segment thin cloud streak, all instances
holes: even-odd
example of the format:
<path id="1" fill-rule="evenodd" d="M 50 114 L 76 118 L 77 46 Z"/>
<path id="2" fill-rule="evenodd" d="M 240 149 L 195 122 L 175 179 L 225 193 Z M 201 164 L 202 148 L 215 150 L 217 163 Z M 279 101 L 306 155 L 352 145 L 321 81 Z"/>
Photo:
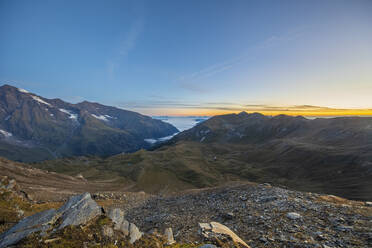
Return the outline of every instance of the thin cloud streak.
<path id="1" fill-rule="evenodd" d="M 208 78 L 225 71 L 232 69 L 233 67 L 243 63 L 249 58 L 254 59 L 250 53 L 238 57 L 229 59 L 223 62 L 211 65 L 204 68 L 200 70 L 187 75 L 180 76 L 178 80 L 181 88 L 195 92 L 203 93 L 208 90 L 198 86 L 201 84 L 194 82 L 204 79 Z M 249 50 L 258 49 L 263 49 L 274 46 L 289 42 L 296 39 L 301 36 L 304 28 L 298 28 L 294 30 L 282 35 L 274 35 L 261 42 L 261 43 L 251 47 Z"/>
<path id="2" fill-rule="evenodd" d="M 135 48 L 139 37 L 144 30 L 145 23 L 144 8 L 142 1 L 137 1 L 134 7 L 134 12 L 136 12 L 136 17 L 132 23 L 128 32 L 124 36 L 124 37 L 120 43 L 118 50 L 115 56 L 107 61 L 107 72 L 109 79 L 113 79 L 115 75 L 115 72 L 120 65 L 121 62 L 127 58 L 129 53 Z"/>

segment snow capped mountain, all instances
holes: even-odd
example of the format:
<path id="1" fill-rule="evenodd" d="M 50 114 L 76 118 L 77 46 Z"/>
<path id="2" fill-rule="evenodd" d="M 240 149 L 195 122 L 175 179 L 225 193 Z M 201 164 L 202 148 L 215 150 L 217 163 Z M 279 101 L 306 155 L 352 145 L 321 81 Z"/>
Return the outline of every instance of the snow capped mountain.
<path id="1" fill-rule="evenodd" d="M 146 138 L 155 139 L 173 134 L 179 130 L 170 124 L 134 112 L 85 101 L 77 104 L 73 104 L 57 99 L 48 99 L 9 85 L 2 85 L 0 89 L 0 155 L 11 159 L 25 161 L 34 161 L 74 155 L 95 155 L 106 156 L 146 148 L 150 145 L 143 140 Z"/>

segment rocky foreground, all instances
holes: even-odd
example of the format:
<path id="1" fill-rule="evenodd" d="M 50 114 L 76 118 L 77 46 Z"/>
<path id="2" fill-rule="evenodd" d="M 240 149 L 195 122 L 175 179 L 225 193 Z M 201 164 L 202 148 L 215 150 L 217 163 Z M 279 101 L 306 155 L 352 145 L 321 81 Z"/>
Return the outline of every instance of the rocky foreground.
<path id="1" fill-rule="evenodd" d="M 372 247 L 372 203 L 352 201 L 334 196 L 299 192 L 267 185 L 246 184 L 226 187 L 190 191 L 171 196 L 148 195 L 143 193 L 96 193 L 92 196 L 88 193 L 72 196 L 57 208 L 45 210 L 25 218 L 5 231 L 0 236 L 0 247 L 160 247 L 280 247 Z M 1 187 L 1 198 L 16 193 L 15 182 L 10 180 L 7 185 Z M 16 207 L 18 215 L 24 214 L 20 207 Z M 24 197 L 23 201 L 31 201 Z M 19 205 L 20 201 L 15 201 Z"/>

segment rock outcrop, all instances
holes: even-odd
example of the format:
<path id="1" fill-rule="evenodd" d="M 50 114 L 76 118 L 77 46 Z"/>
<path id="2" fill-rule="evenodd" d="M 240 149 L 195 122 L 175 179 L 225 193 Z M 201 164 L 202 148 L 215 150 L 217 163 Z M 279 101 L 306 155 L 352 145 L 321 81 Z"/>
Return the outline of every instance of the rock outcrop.
<path id="1" fill-rule="evenodd" d="M 101 214 L 102 212 L 101 208 L 97 204 L 94 200 L 91 199 L 91 195 L 88 193 L 71 197 L 66 204 L 61 207 L 57 212 L 61 215 L 62 222 L 58 229 L 61 229 L 69 225 L 75 225 L 84 224 L 95 217 Z"/>
<path id="2" fill-rule="evenodd" d="M 124 225 L 123 225 L 125 221 L 124 216 L 124 211 L 118 208 L 114 208 L 116 209 L 110 209 L 108 212 L 108 216 L 114 223 L 115 224 L 114 229 L 116 230 L 120 230 L 125 231 L 122 229 L 125 229 L 126 233 L 127 236 L 129 231 L 129 225 L 127 228 L 123 228 Z"/>
<path id="3" fill-rule="evenodd" d="M 0 237 L 0 248 L 6 247 L 16 243 L 31 234 L 40 231 L 42 235 L 55 230 L 61 229 L 69 225 L 75 225 L 84 224 L 102 213 L 101 209 L 96 202 L 92 200 L 89 193 L 85 193 L 85 194 L 73 196 L 63 206 L 57 210 L 53 209 L 47 210 L 28 217 L 24 219 L 4 233 Z"/>
<path id="4" fill-rule="evenodd" d="M 243 240 L 227 227 L 217 222 L 212 222 L 208 223 L 199 223 L 200 231 L 201 234 L 205 239 L 210 240 L 217 240 L 229 238 L 233 241 L 247 248 L 250 248 L 250 246 L 246 244 Z"/>
<path id="5" fill-rule="evenodd" d="M 130 243 L 134 244 L 133 243 L 141 238 L 143 234 L 134 223 L 129 223 L 124 217 L 124 211 L 120 209 L 116 208 L 112 209 L 108 212 L 108 216 L 113 222 L 115 224 L 114 229 L 117 230 L 121 231 L 125 236 L 129 235 L 130 239 Z"/>

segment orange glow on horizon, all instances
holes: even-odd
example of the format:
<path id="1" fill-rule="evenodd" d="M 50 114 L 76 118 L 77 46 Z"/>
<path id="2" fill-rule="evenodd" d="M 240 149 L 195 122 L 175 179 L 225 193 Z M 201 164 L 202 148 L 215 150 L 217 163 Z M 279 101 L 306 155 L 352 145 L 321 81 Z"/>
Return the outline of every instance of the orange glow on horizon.
<path id="1" fill-rule="evenodd" d="M 257 109 L 253 110 L 249 109 L 243 110 L 231 111 L 211 109 L 197 109 L 197 113 L 195 109 L 171 109 L 164 111 L 159 111 L 158 114 L 154 114 L 152 115 L 167 116 L 211 116 L 229 114 L 235 113 L 236 114 L 244 111 L 248 113 L 260 113 L 264 115 L 273 116 L 284 114 L 284 115 L 297 116 L 321 117 L 330 116 L 372 116 L 372 109 L 338 109 L 322 108 L 324 109 L 312 110 L 283 110 L 285 109 L 277 110 L 261 110 Z"/>

